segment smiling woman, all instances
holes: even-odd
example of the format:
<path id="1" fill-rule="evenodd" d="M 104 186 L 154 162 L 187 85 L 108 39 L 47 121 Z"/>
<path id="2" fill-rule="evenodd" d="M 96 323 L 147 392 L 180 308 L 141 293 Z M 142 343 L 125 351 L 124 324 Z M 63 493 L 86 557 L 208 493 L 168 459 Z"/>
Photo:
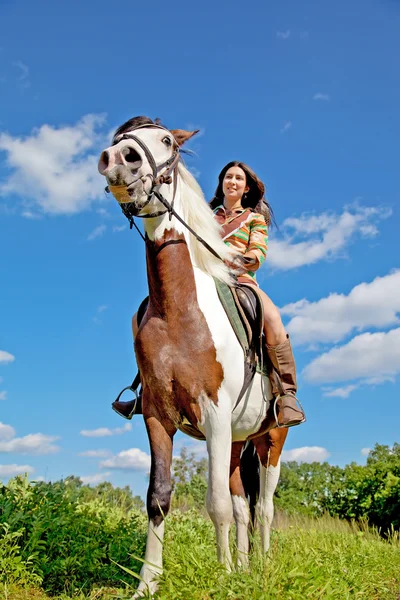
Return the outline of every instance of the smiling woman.
<path id="1" fill-rule="evenodd" d="M 263 305 L 264 313 L 264 332 L 267 345 L 267 351 L 272 364 L 280 379 L 280 386 L 277 387 L 273 376 L 272 383 L 276 397 L 277 425 L 283 427 L 297 426 L 305 421 L 305 415 L 302 408 L 298 408 L 296 395 L 297 389 L 296 367 L 290 341 L 282 322 L 279 311 L 264 291 L 259 288 L 256 282 L 256 272 L 266 259 L 268 235 L 267 227 L 273 219 L 273 211 L 264 196 L 265 186 L 252 169 L 243 162 L 232 161 L 221 170 L 215 195 L 210 204 L 214 211 L 217 221 L 221 224 L 223 240 L 236 253 L 232 261 L 240 283 L 256 286 L 257 293 Z"/>

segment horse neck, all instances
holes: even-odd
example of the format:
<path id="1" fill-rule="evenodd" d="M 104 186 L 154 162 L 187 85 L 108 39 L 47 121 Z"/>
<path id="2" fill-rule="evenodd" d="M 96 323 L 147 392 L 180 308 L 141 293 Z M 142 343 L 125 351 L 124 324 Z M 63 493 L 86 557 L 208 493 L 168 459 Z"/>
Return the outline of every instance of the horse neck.
<path id="1" fill-rule="evenodd" d="M 184 255 L 188 270 L 193 271 L 193 267 L 197 267 L 202 271 L 210 276 L 225 282 L 230 283 L 230 275 L 224 263 L 209 252 L 173 215 L 171 220 L 168 213 L 162 216 L 145 220 L 145 230 L 148 238 L 153 242 L 162 242 L 173 238 L 167 237 L 172 235 L 177 237 L 172 239 L 186 240 L 185 252 L 183 247 L 181 243 L 178 253 Z M 223 259 L 228 258 L 229 250 L 222 240 L 216 223 L 211 212 L 206 205 L 203 197 L 196 190 L 192 190 L 190 184 L 178 175 L 174 201 L 174 208 L 177 214 L 201 236 Z M 171 203 L 173 195 L 172 189 L 168 189 L 164 194 Z M 180 246 L 175 244 L 176 249 Z"/>
<path id="2" fill-rule="evenodd" d="M 183 233 L 179 232 L 174 228 L 164 230 L 162 237 L 152 240 L 146 239 L 146 260 L 150 302 L 154 310 L 162 316 L 167 316 L 185 311 L 185 306 L 194 299 L 196 293 L 194 273 L 189 250 Z"/>

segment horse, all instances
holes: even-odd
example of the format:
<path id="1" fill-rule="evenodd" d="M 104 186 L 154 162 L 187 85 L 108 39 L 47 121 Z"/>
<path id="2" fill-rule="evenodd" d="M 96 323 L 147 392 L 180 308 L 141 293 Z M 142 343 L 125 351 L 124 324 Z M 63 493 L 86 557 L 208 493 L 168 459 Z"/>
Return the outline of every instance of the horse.
<path id="1" fill-rule="evenodd" d="M 132 223 L 134 217 L 144 218 L 149 303 L 135 339 L 135 355 L 141 375 L 143 415 L 151 448 L 151 469 L 147 496 L 148 530 L 144 562 L 140 573 L 141 581 L 133 598 L 140 598 L 146 593 L 154 594 L 163 570 L 162 553 L 165 518 L 170 508 L 173 441 L 175 433 L 187 425 L 205 437 L 209 462 L 206 507 L 215 528 L 218 560 L 230 571 L 233 566 L 229 542 L 229 529 L 233 517 L 236 525 L 237 566 L 248 566 L 249 541 L 248 532 L 252 514 L 260 532 L 263 552 L 268 551 L 273 513 L 273 497 L 279 478 L 281 453 L 287 434 L 287 428 L 274 428 L 273 395 L 269 378 L 257 372 L 238 404 L 244 381 L 244 361 L 243 352 L 217 294 L 216 280 L 232 285 L 232 274 L 228 266 L 232 253 L 220 238 L 220 229 L 198 183 L 181 161 L 181 148 L 197 131 L 170 130 L 146 117 L 134 117 L 117 129 L 111 145 L 101 153 L 98 171 L 106 177 L 109 188 Z M 259 458 L 251 463 L 259 469 L 259 493 L 248 494 L 241 477 L 257 488 L 256 471 L 246 469 L 245 458 L 252 454 L 253 447 Z M 243 454 L 245 443 L 253 445 Z M 246 497 L 251 496 L 250 509 Z"/>

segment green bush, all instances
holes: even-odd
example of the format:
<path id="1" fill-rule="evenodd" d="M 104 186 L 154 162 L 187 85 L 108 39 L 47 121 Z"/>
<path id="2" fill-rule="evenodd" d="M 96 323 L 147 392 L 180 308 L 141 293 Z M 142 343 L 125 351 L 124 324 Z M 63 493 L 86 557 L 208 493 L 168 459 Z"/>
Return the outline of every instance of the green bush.
<path id="1" fill-rule="evenodd" d="M 138 508 L 127 509 L 109 503 L 100 497 L 96 497 L 72 478 L 63 482 L 29 484 L 26 478 L 17 477 L 1 488 L 0 499 L 0 522 L 14 541 L 14 563 L 17 567 L 18 558 L 24 563 L 27 570 L 42 580 L 43 589 L 53 594 L 63 591 L 71 593 L 77 590 L 88 590 L 94 585 L 118 585 L 129 578 L 115 563 L 123 565 L 131 569 L 137 569 L 139 564 L 131 558 L 132 553 L 142 555 L 145 542 L 146 518 Z"/>

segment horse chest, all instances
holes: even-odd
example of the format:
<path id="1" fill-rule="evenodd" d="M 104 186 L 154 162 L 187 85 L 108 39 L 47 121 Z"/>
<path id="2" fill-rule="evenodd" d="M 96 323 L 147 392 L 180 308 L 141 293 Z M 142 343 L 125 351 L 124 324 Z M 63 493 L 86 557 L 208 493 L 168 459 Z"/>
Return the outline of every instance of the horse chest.
<path id="1" fill-rule="evenodd" d="M 216 357 L 216 352 L 211 334 L 203 317 L 204 323 L 199 327 L 202 315 L 199 309 L 197 314 L 191 314 L 191 310 L 184 315 L 177 315 L 173 318 L 166 319 L 154 316 L 148 316 L 144 321 L 135 340 L 135 347 L 137 359 L 141 372 L 145 373 L 150 386 L 160 388 L 177 391 L 181 397 L 190 400 L 195 400 L 204 394 L 215 399 L 223 377 L 222 368 Z"/>

